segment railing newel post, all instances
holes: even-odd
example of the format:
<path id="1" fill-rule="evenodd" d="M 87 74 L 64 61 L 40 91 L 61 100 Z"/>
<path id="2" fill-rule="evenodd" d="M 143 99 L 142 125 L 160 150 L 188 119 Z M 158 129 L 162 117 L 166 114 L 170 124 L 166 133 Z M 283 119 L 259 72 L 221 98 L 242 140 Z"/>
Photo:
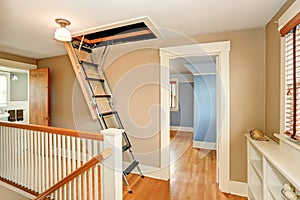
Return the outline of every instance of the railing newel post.
<path id="1" fill-rule="evenodd" d="M 102 170 L 102 199 L 105 200 L 121 200 L 122 198 L 123 191 L 122 190 L 122 159 L 122 133 L 125 131 L 122 129 L 109 128 L 102 131 L 101 132 L 104 136 L 103 147 L 104 149 L 109 148 L 113 149 L 113 153 L 111 156 L 104 160 Z"/>

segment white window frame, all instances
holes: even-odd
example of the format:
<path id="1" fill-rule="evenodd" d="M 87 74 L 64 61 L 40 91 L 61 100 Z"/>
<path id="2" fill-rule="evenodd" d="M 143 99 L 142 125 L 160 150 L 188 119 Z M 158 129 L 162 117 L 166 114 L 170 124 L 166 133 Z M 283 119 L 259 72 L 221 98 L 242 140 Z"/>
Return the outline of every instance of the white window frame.
<path id="1" fill-rule="evenodd" d="M 0 76 L 5 76 L 6 78 L 6 101 L 7 102 L 3 103 L 0 102 L 0 108 L 7 107 L 8 103 L 9 105 L 10 90 L 10 75 L 9 73 L 0 71 Z"/>
<path id="2" fill-rule="evenodd" d="M 284 133 L 286 128 L 285 127 L 286 114 L 285 113 L 285 96 L 286 92 L 285 79 L 286 79 L 285 72 L 285 37 L 281 37 L 281 71 L 280 76 L 281 74 L 280 80 L 281 84 L 280 91 L 280 134 L 275 134 L 275 136 L 279 138 L 283 147 L 288 149 L 294 152 L 293 148 L 294 149 L 296 149 L 295 153 L 296 152 L 300 151 L 300 145 L 296 144 L 288 139 L 286 138 Z M 277 29 L 279 30 L 285 25 L 299 12 L 300 6 L 300 1 L 295 1 L 285 13 L 279 18 L 278 23 L 279 28 Z"/>
<path id="3" fill-rule="evenodd" d="M 171 92 L 172 94 L 171 82 L 175 82 L 175 95 L 173 99 L 174 103 L 174 107 L 172 107 L 171 102 L 171 100 L 170 101 L 170 111 L 175 111 L 175 112 L 179 111 L 179 87 L 178 89 L 179 85 L 178 78 L 170 78 L 170 100 L 172 97 L 172 96 Z"/>

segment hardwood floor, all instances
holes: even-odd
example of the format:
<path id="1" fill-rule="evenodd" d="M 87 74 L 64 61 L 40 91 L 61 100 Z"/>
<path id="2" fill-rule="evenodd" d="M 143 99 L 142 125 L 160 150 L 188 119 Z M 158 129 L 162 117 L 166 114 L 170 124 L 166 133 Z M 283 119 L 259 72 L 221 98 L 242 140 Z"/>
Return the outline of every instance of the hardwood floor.
<path id="1" fill-rule="evenodd" d="M 186 132 L 171 132 L 171 176 L 169 181 L 164 181 L 146 177 L 143 179 L 139 176 L 132 174 L 128 175 L 128 180 L 133 190 L 133 194 L 129 194 L 126 189 L 125 185 L 123 185 L 123 199 L 126 200 L 246 200 L 246 198 L 228 194 L 221 193 L 216 182 L 216 151 L 206 151 L 192 148 L 192 141 L 193 134 Z"/>

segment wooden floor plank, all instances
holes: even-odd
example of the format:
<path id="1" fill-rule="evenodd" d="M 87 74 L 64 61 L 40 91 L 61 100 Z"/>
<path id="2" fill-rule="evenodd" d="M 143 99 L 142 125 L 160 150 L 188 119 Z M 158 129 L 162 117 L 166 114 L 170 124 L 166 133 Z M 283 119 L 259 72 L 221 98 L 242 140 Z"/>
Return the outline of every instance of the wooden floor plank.
<path id="1" fill-rule="evenodd" d="M 123 185 L 123 199 L 126 200 L 246 200 L 246 198 L 228 194 L 221 193 L 216 182 L 216 151 L 205 151 L 192 148 L 193 134 L 186 132 L 171 132 L 171 143 L 170 147 L 171 151 L 171 165 L 170 170 L 171 176 L 169 181 L 164 181 L 146 177 L 143 179 L 137 175 L 131 174 L 127 177 L 133 191 L 133 194 L 129 194 L 126 189 L 125 185 Z"/>

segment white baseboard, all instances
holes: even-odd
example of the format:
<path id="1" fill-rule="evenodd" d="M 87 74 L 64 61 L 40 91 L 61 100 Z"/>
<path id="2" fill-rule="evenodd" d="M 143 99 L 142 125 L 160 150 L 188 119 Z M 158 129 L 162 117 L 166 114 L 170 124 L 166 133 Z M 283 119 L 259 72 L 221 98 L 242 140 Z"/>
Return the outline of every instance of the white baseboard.
<path id="1" fill-rule="evenodd" d="M 209 142 L 199 141 L 193 141 L 193 148 L 207 149 L 212 150 L 216 150 L 216 143 Z"/>
<path id="2" fill-rule="evenodd" d="M 4 187 L 17 193 L 21 195 L 30 199 L 34 199 L 37 197 L 33 195 L 32 195 L 29 193 L 25 192 L 25 191 L 11 185 L 4 182 L 0 181 L 0 186 Z"/>
<path id="3" fill-rule="evenodd" d="M 248 196 L 248 188 L 247 183 L 242 182 L 230 181 L 230 193 L 236 195 L 246 197 Z"/>
<path id="4" fill-rule="evenodd" d="M 170 130 L 175 131 L 181 131 L 190 132 L 194 132 L 194 127 L 190 127 L 180 126 L 170 126 Z"/>
<path id="5" fill-rule="evenodd" d="M 139 164 L 139 166 L 141 170 L 144 175 L 145 176 L 156 179 L 158 179 L 162 180 L 161 175 L 161 169 L 157 167 L 153 167 L 151 166 Z M 127 167 L 126 166 L 130 165 L 130 163 L 128 162 L 124 162 L 123 160 L 123 169 Z M 136 167 L 132 172 L 134 174 L 138 174 L 139 176 L 139 173 Z"/>

